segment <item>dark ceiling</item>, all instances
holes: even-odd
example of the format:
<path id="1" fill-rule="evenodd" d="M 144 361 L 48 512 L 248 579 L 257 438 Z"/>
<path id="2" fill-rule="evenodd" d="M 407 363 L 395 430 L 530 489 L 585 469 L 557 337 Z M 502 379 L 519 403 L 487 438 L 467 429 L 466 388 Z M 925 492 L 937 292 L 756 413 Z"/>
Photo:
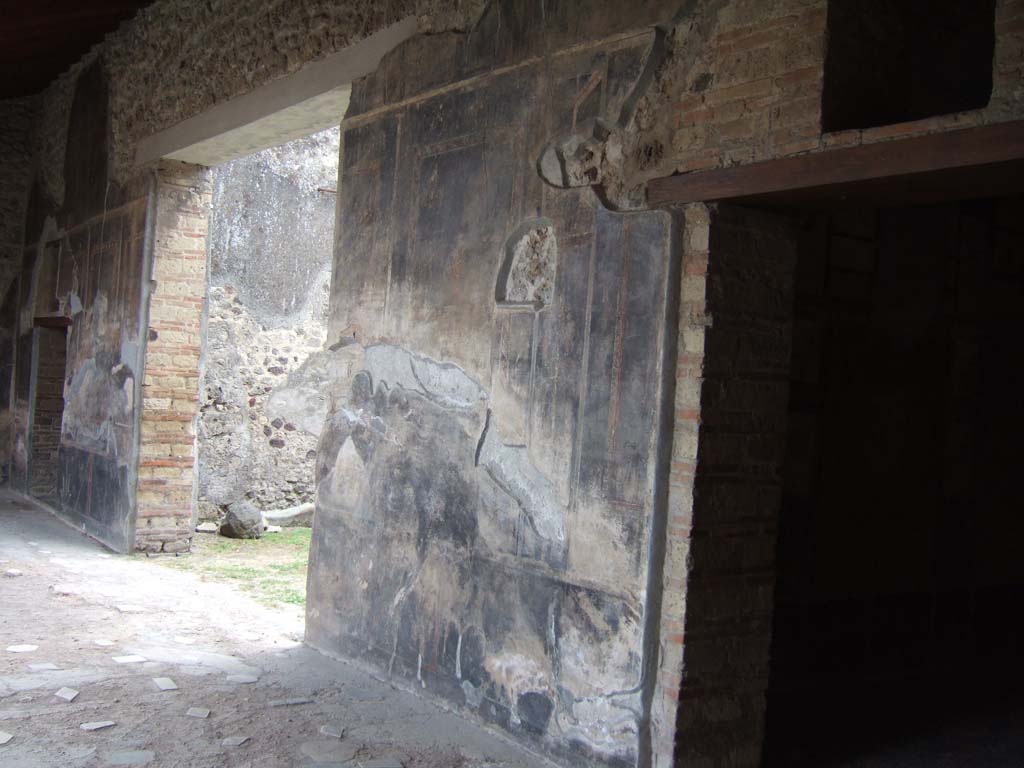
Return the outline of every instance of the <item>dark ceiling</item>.
<path id="1" fill-rule="evenodd" d="M 150 4 L 154 0 L 0 0 L 0 98 L 10 98 L 32 94 L 40 91 L 77 61 L 108 33 L 117 29 L 120 23 L 134 15 L 137 10 Z"/>

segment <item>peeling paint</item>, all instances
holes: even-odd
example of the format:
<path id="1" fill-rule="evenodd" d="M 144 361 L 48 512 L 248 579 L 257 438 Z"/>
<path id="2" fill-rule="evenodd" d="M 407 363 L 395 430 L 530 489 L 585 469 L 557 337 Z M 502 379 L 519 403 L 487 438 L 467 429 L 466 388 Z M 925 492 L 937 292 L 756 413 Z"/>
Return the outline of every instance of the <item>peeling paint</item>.
<path id="1" fill-rule="evenodd" d="M 565 507 L 559 501 L 554 485 L 530 460 L 527 449 L 523 446 L 511 446 L 503 444 L 497 426 L 491 424 L 483 436 L 478 462 L 502 489 L 515 499 L 526 514 L 532 526 L 541 538 L 560 544 L 565 542 Z"/>

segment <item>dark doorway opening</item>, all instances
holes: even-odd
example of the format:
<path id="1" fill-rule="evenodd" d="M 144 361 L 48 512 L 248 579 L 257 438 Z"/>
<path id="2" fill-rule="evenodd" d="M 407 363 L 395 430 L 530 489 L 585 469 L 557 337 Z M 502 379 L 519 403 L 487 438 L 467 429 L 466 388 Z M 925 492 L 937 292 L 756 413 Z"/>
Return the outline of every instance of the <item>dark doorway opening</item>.
<path id="1" fill-rule="evenodd" d="M 992 68 L 995 45 L 995 0 L 829 0 L 827 15 L 828 38 L 822 107 L 823 130 L 832 131 L 880 126 L 980 108 L 989 104 L 993 84 Z"/>
<path id="2" fill-rule="evenodd" d="M 64 391 L 67 357 L 67 330 L 62 327 L 39 327 L 34 330 L 35 346 L 33 357 L 37 367 L 34 373 L 32 417 L 29 429 L 31 444 L 31 453 L 29 467 L 29 487 L 31 495 L 55 507 L 59 504 L 58 479 L 58 456 L 60 445 L 64 404 Z"/>
<path id="3" fill-rule="evenodd" d="M 844 209 L 807 214 L 798 266 L 784 499 L 779 528 L 776 596 L 764 760 L 765 766 L 983 768 L 1020 766 L 1024 748 L 1024 519 L 1017 482 L 1024 403 L 1024 200 L 989 199 L 918 206 Z"/>

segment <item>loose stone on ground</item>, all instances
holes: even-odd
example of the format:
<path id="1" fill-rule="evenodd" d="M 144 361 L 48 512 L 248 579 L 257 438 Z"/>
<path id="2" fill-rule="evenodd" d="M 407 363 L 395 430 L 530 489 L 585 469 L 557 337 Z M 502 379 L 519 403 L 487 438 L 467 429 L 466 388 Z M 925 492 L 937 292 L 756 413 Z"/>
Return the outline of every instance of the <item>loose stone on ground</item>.
<path id="1" fill-rule="evenodd" d="M 115 721 L 94 721 L 81 724 L 79 729 L 86 731 L 95 731 L 111 727 L 115 725 Z"/>
<path id="2" fill-rule="evenodd" d="M 269 707 L 282 707 L 302 705 L 312 703 L 314 699 L 308 698 L 303 698 L 293 698 L 278 700 L 273 700 L 269 702 Z"/>
<path id="3" fill-rule="evenodd" d="M 320 727 L 319 732 L 321 735 L 337 739 L 341 739 L 345 732 L 344 728 L 331 724 L 325 724 Z"/>

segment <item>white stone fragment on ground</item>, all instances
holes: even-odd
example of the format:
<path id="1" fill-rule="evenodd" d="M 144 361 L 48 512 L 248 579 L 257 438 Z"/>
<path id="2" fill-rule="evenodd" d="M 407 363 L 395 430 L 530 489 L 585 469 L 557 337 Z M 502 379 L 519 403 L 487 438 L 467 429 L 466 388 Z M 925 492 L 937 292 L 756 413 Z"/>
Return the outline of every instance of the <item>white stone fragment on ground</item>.
<path id="1" fill-rule="evenodd" d="M 207 718 L 210 714 L 210 710 L 206 708 L 198 707 L 192 707 L 187 710 L 186 715 L 191 717 L 203 719 Z"/>
<path id="2" fill-rule="evenodd" d="M 29 541 L 26 543 L 30 546 L 34 547 L 38 547 L 39 546 L 38 542 L 33 541 Z"/>
<path id="3" fill-rule="evenodd" d="M 231 675 L 228 675 L 226 679 L 229 682 L 240 684 L 250 684 L 258 682 L 258 678 L 257 676 L 241 674 L 235 674 Z"/>
<path id="4" fill-rule="evenodd" d="M 312 703 L 314 699 L 308 698 L 289 698 L 287 699 L 269 701 L 269 707 L 281 707 L 301 705 Z"/>
<path id="5" fill-rule="evenodd" d="M 33 663 L 28 665 L 30 670 L 34 672 L 60 670 L 59 666 L 51 662 L 47 662 L 43 663 Z"/>
<path id="6" fill-rule="evenodd" d="M 41 549 L 40 552 L 41 554 L 45 554 L 47 555 L 52 554 L 52 551 L 50 550 Z"/>
<path id="7" fill-rule="evenodd" d="M 22 576 L 23 572 L 19 569 L 10 569 L 6 569 L 3 574 L 7 577 L 13 578 Z"/>
<path id="8" fill-rule="evenodd" d="M 147 750 L 122 750 L 108 753 L 104 757 L 106 765 L 117 766 L 132 766 L 145 765 L 151 762 L 155 756 L 154 752 Z"/>
<path id="9" fill-rule="evenodd" d="M 243 745 L 249 740 L 249 736 L 230 736 L 232 737 L 227 737 L 222 740 L 222 745 L 228 747 L 235 747 Z"/>
<path id="10" fill-rule="evenodd" d="M 71 703 L 79 694 L 79 691 L 68 687 L 63 687 L 55 693 L 55 696 Z"/>
<path id="11" fill-rule="evenodd" d="M 218 530 L 218 524 L 211 522 L 203 522 L 196 526 L 195 531 L 205 533 L 216 533 Z"/>
<path id="12" fill-rule="evenodd" d="M 331 724 L 325 724 L 320 727 L 319 732 L 321 735 L 337 739 L 341 739 L 345 732 L 344 728 Z"/>
<path id="13" fill-rule="evenodd" d="M 182 636 L 174 636 L 173 641 L 181 644 L 185 644 L 190 645 L 195 643 L 195 639 Z"/>
<path id="14" fill-rule="evenodd" d="M 118 656 L 112 657 L 115 662 L 120 664 L 139 663 L 147 661 L 145 657 L 138 655 L 125 655 L 123 656 Z"/>
<path id="15" fill-rule="evenodd" d="M 395 757 L 387 756 L 386 757 L 373 759 L 364 761 L 360 761 L 359 765 L 363 768 L 404 768 L 403 763 Z"/>
<path id="16" fill-rule="evenodd" d="M 19 644 L 6 647 L 6 651 L 13 653 L 24 653 L 36 651 L 39 647 L 37 645 L 27 644 Z"/>
<path id="17" fill-rule="evenodd" d="M 5 745 L 13 739 L 13 735 L 4 731 L 0 731 L 0 746 Z"/>
<path id="18" fill-rule="evenodd" d="M 172 679 L 168 677 L 157 677 L 152 680 L 161 691 L 167 691 L 178 690 L 178 687 Z"/>
<path id="19" fill-rule="evenodd" d="M 106 647 L 113 646 L 115 643 L 112 641 L 104 639 L 97 639 L 93 641 L 97 646 Z"/>
<path id="20" fill-rule="evenodd" d="M 81 724 L 80 729 L 87 731 L 94 731 L 104 729 L 115 725 L 115 721 L 95 721 Z"/>
<path id="21" fill-rule="evenodd" d="M 282 532 L 282 527 L 277 525 L 267 525 L 265 529 L 265 533 L 278 533 Z"/>
<path id="22" fill-rule="evenodd" d="M 116 605 L 116 609 L 121 613 L 142 613 L 146 611 L 143 607 L 134 605 L 126 604 Z"/>

